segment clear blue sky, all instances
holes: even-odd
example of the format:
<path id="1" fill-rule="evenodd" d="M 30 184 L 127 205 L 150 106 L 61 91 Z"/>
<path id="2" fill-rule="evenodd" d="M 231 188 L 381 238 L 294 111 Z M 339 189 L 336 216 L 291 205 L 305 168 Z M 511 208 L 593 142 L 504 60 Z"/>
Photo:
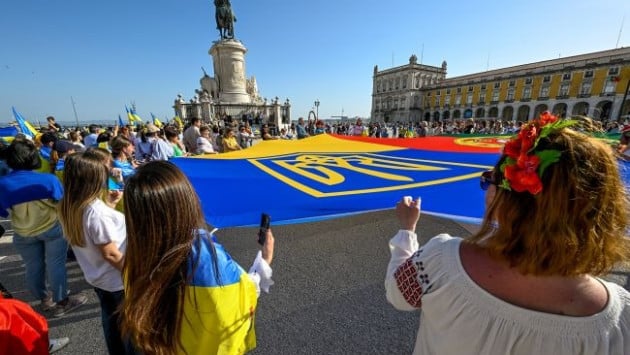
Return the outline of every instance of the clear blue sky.
<path id="1" fill-rule="evenodd" d="M 291 99 L 293 119 L 307 115 L 317 98 L 320 102 L 319 113 L 322 118 L 341 114 L 366 117 L 370 114 L 373 67 L 386 68 L 406 64 L 413 53 L 426 64 L 438 66 L 447 59 L 449 77 L 537 61 L 614 48 L 625 15 L 625 23 L 618 46 L 630 46 L 630 1 L 626 0 L 434 1 L 404 0 L 379 1 L 323 0 L 231 0 L 236 17 L 235 34 L 249 50 L 246 56 L 246 76 L 255 75 L 262 97 Z M 218 35 L 214 20 L 214 6 L 212 0 L 102 0 L 3 0 L 0 15 L 0 126 L 12 120 L 11 106 L 15 106 L 31 123 L 53 114 L 60 121 L 75 121 L 70 96 L 74 98 L 80 120 L 115 120 L 132 100 L 136 103 L 139 115 L 147 120 L 152 112 L 161 118 L 173 116 L 172 103 L 178 92 L 190 99 L 199 85 L 202 65 L 212 76 L 212 65 L 208 50 Z"/>

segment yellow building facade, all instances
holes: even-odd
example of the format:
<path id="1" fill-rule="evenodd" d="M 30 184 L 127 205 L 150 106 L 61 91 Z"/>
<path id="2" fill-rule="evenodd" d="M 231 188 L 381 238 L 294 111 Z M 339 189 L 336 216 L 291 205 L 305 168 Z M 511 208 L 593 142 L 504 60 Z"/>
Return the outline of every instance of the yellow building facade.
<path id="1" fill-rule="evenodd" d="M 380 71 L 375 66 L 373 81 L 372 120 L 378 122 L 398 122 L 437 121 L 468 118 L 495 119 L 510 121 L 527 121 L 548 110 L 560 116 L 585 115 L 600 120 L 630 120 L 630 98 L 627 93 L 630 86 L 630 47 L 603 51 L 510 67 L 450 78 L 446 77 L 446 61 L 439 67 L 418 65 L 413 55 L 408 65 Z M 417 77 L 430 77 L 429 81 L 417 81 Z M 398 81 L 408 81 L 405 85 L 394 85 Z"/>

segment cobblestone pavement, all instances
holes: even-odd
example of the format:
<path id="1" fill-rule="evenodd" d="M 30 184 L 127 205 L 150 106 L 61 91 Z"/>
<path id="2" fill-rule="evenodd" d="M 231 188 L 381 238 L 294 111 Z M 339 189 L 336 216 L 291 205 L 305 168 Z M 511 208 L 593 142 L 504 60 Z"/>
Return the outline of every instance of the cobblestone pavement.
<path id="1" fill-rule="evenodd" d="M 260 297 L 256 323 L 258 346 L 253 354 L 409 354 L 412 350 L 418 326 L 418 312 L 397 312 L 385 301 L 383 279 L 389 257 L 387 242 L 398 229 L 393 210 L 388 210 L 315 223 L 272 227 L 276 238 L 276 256 L 273 264 L 275 284 L 271 292 Z M 71 343 L 57 354 L 106 354 L 100 322 L 100 311 L 96 297 L 84 280 L 81 270 L 75 262 L 68 262 L 69 285 L 72 291 L 84 291 L 89 297 L 88 304 L 62 318 L 49 320 L 51 337 L 69 336 Z M 8 221 L 1 221 L 9 233 L 0 239 L 0 280 L 16 297 L 36 305 L 24 287 L 24 266 L 12 246 Z M 254 228 L 232 228 L 217 231 L 218 239 L 243 267 L 248 268 L 258 250 Z M 419 223 L 420 243 L 441 232 L 467 237 L 475 227 L 462 225 L 446 220 L 423 215 Z M 629 288 L 628 272 L 615 270 L 608 278 Z"/>

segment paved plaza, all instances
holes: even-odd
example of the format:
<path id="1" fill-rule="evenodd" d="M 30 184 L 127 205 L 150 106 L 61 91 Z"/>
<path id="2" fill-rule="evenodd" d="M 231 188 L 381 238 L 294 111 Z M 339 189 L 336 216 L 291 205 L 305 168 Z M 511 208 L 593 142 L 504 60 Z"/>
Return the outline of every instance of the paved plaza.
<path id="1" fill-rule="evenodd" d="M 260 296 L 256 322 L 258 347 L 252 354 L 411 354 L 418 327 L 418 312 L 397 312 L 385 299 L 383 280 L 389 257 L 387 242 L 399 228 L 392 209 L 314 223 L 273 227 L 276 240 L 276 252 L 273 264 L 275 284 L 270 293 Z M 57 354 L 106 354 L 100 322 L 100 311 L 96 297 L 84 280 L 76 261 L 67 264 L 71 291 L 85 291 L 89 296 L 88 304 L 60 319 L 49 319 L 51 337 L 69 336 L 71 343 Z M 0 237 L 0 280 L 17 298 L 35 303 L 24 287 L 24 266 L 10 243 L 11 237 Z M 219 240 L 243 267 L 248 268 L 258 249 L 253 228 L 230 228 L 216 232 Z M 460 236 L 469 236 L 471 229 L 451 221 L 423 215 L 419 223 L 420 243 L 439 233 L 444 232 Z M 609 277 L 629 289 L 628 273 L 616 272 Z"/>

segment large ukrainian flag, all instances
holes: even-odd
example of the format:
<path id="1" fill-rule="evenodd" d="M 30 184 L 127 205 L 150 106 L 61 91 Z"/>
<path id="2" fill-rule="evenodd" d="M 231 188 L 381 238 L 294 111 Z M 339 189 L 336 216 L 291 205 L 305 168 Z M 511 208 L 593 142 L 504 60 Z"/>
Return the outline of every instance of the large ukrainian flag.
<path id="1" fill-rule="evenodd" d="M 479 176 L 481 172 L 493 167 L 499 155 L 502 143 L 496 140 L 454 142 L 456 138 L 447 138 L 443 141 L 383 139 L 373 141 L 353 140 L 327 135 L 320 135 L 300 140 L 283 140 L 263 141 L 251 148 L 224 154 L 176 159 L 172 161 L 181 168 L 191 181 L 200 197 L 207 221 L 216 227 L 250 226 L 259 224 L 261 211 L 270 214 L 274 224 L 296 223 L 374 210 L 393 208 L 402 195 L 421 196 L 423 212 L 470 222 L 478 222 L 484 211 L 484 194 L 479 188 Z"/>
<path id="2" fill-rule="evenodd" d="M 186 354 L 243 354 L 255 348 L 256 344 L 254 325 L 254 319 L 257 302 L 257 290 L 249 276 L 230 256 L 216 240 L 211 241 L 210 237 L 202 230 L 199 237 L 195 241 L 190 261 L 189 273 L 192 277 L 185 296 L 181 333 L 181 341 Z M 213 261 L 216 257 L 218 267 L 218 275 L 215 269 Z"/>

